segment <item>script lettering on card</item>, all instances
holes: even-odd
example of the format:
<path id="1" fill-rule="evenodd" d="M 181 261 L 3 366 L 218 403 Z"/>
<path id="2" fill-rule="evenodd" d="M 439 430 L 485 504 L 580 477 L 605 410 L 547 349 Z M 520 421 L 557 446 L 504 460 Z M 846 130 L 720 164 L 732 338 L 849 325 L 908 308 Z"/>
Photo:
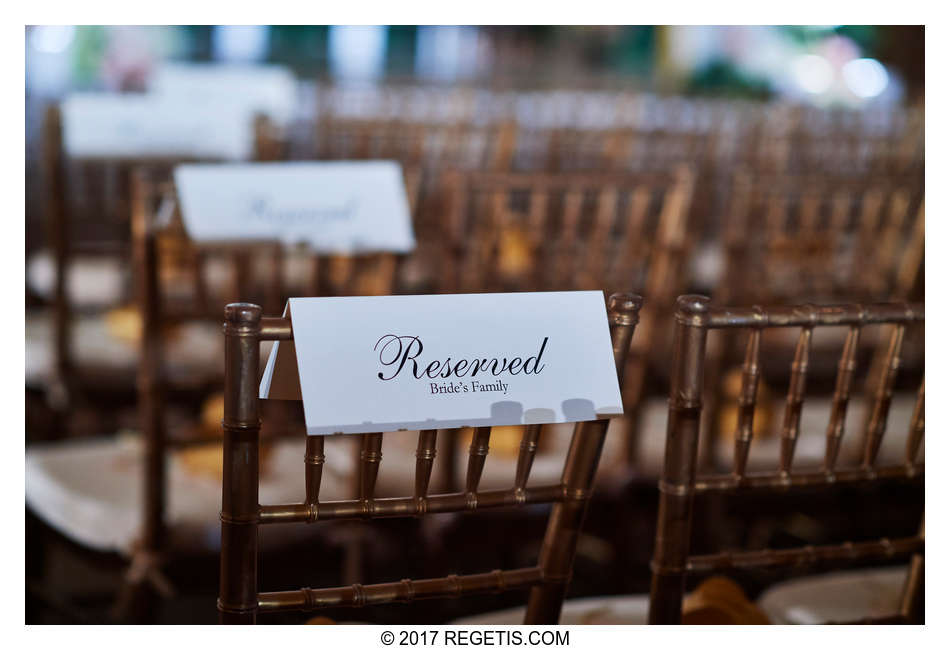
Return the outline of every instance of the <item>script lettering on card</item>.
<path id="1" fill-rule="evenodd" d="M 416 244 L 401 167 L 392 161 L 349 161 L 345 162 L 313 162 L 183 165 L 175 169 L 175 181 L 183 219 L 190 238 L 200 242 L 271 241 L 306 245 L 316 252 L 342 254 L 385 252 L 408 253 Z"/>

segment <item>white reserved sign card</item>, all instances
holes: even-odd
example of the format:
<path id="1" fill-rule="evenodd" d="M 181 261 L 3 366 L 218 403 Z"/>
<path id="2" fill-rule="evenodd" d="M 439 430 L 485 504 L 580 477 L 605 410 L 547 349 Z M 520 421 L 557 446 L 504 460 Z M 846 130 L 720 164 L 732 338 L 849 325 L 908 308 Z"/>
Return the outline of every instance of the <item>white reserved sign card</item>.
<path id="1" fill-rule="evenodd" d="M 252 113 L 262 113 L 280 125 L 287 125 L 293 117 L 297 99 L 297 82 L 292 72 L 286 67 L 277 65 L 252 65 L 238 64 L 165 62 L 156 68 L 149 81 L 149 92 L 161 97 L 198 104 L 207 104 L 219 107 L 240 107 Z"/>
<path id="2" fill-rule="evenodd" d="M 410 252 L 415 246 L 411 217 L 401 167 L 393 161 L 348 161 L 226 164 L 192 164 L 177 166 L 174 175 L 181 213 L 190 238 L 200 242 L 222 242 L 248 240 L 279 240 L 287 244 L 305 244 L 318 252 L 341 253 L 376 252 Z"/>
<path id="3" fill-rule="evenodd" d="M 78 157 L 183 157 L 235 160 L 250 159 L 254 151 L 253 113 L 245 107 L 201 104 L 181 99 L 174 100 L 149 95 L 106 93 L 78 93 L 69 96 L 61 104 L 63 126 L 64 148 L 70 155 Z"/>
<path id="4" fill-rule="evenodd" d="M 260 398 L 302 400 L 307 429 L 310 435 L 586 421 L 623 414 L 603 293 L 594 291 L 522 293 L 310 298 L 290 298 L 285 313 L 293 323 L 294 340 L 275 343 L 269 356 L 260 386 Z"/>

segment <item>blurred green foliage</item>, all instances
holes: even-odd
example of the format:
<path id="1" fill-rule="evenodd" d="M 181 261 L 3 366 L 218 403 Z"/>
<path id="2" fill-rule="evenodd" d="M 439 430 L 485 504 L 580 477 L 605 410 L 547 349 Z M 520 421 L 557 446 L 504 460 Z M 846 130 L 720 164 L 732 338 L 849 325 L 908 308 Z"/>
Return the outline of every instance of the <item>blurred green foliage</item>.
<path id="1" fill-rule="evenodd" d="M 79 87 L 87 87 L 95 84 L 99 79 L 100 70 L 108 42 L 108 35 L 104 26 L 81 26 L 76 29 L 74 45 L 73 71 L 75 82 Z"/>
<path id="2" fill-rule="evenodd" d="M 693 72 L 688 79 L 684 90 L 686 94 L 699 95 L 705 94 L 747 99 L 767 99 L 771 94 L 771 87 L 767 80 L 746 74 L 725 60 L 716 60 Z"/>

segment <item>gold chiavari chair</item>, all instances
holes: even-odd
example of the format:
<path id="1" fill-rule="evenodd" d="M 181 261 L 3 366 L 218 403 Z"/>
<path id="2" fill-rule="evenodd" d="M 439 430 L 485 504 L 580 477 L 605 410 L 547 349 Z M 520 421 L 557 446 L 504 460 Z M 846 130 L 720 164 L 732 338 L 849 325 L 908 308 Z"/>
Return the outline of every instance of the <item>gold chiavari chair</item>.
<path id="1" fill-rule="evenodd" d="M 255 623 L 259 614 L 288 610 L 310 611 L 327 607 L 352 607 L 530 588 L 526 623 L 556 623 L 568 585 L 576 546 L 608 425 L 608 420 L 577 423 L 560 482 L 551 486 L 527 486 L 541 427 L 526 425 L 513 488 L 479 491 L 479 483 L 489 449 L 491 426 L 476 429 L 470 451 L 464 491 L 429 495 L 429 484 L 435 457 L 437 430 L 421 430 L 415 462 L 415 482 L 412 496 L 374 498 L 374 489 L 381 460 L 382 433 L 362 434 L 358 498 L 336 501 L 319 500 L 325 459 L 323 437 L 307 436 L 305 467 L 305 499 L 293 504 L 261 504 L 258 496 L 260 435 L 275 425 L 268 416 L 274 403 L 257 398 L 261 341 L 293 339 L 291 321 L 281 318 L 262 318 L 262 309 L 250 303 L 229 304 L 225 313 L 225 371 L 224 466 L 221 519 L 222 539 L 220 585 L 218 607 L 222 623 Z M 403 580 L 399 582 L 261 593 L 258 589 L 258 536 L 260 527 L 280 523 L 320 523 L 332 520 L 423 516 L 436 513 L 459 512 L 542 503 L 554 504 L 536 567 L 500 570 L 480 574 Z M 641 298 L 631 295 L 613 295 L 608 302 L 613 347 L 618 375 L 622 380 L 624 362 L 638 318 Z M 302 411 L 293 426 L 302 433 Z"/>
<path id="2" fill-rule="evenodd" d="M 650 351 L 663 344 L 653 338 L 663 332 L 655 327 L 664 307 L 682 290 L 686 279 L 685 265 L 692 243 L 689 216 L 695 175 L 684 165 L 671 174 L 632 174 L 610 173 L 545 174 L 513 173 L 506 174 L 458 173 L 448 178 L 443 190 L 448 207 L 441 268 L 442 291 L 451 292 L 589 289 L 606 285 L 611 291 L 627 292 L 642 287 L 647 303 L 641 316 L 640 333 L 629 357 L 624 391 L 626 456 L 633 460 L 636 425 Z"/>
<path id="3" fill-rule="evenodd" d="M 924 244 L 924 200 L 922 183 L 915 176 L 893 176 L 824 174 L 791 175 L 757 174 L 742 169 L 734 174 L 722 224 L 721 262 L 724 269 L 718 283 L 709 288 L 719 304 L 785 304 L 803 302 L 910 300 L 921 296 Z M 732 331 L 722 331 L 710 339 L 711 381 L 720 379 L 721 369 L 738 366 L 744 350 Z M 711 445 L 723 432 L 718 431 L 715 414 L 719 412 L 722 386 L 709 384 L 706 438 L 703 443 L 702 465 L 713 462 Z M 864 347 L 880 349 L 873 334 L 862 341 Z M 823 347 L 824 336 L 813 343 Z M 793 339 L 786 338 L 787 346 L 795 345 Z"/>
<path id="4" fill-rule="evenodd" d="M 171 180 L 142 167 L 133 175 L 132 200 L 133 259 L 138 312 L 142 323 L 137 387 L 144 462 L 142 504 L 144 513 L 142 530 L 133 555 L 133 569 L 128 572 L 126 589 L 118 606 L 121 618 L 135 618 L 138 595 L 144 586 L 165 584 L 159 572 L 169 548 L 166 509 L 168 498 L 167 455 L 174 451 L 204 445 L 220 445 L 220 438 L 206 433 L 206 423 L 194 418 L 169 427 L 170 389 L 189 390 L 207 395 L 220 390 L 223 378 L 218 367 L 197 367 L 193 362 L 184 367 L 167 340 L 169 329 L 217 323 L 222 305 L 240 295 L 263 298 L 269 309 L 279 312 L 289 295 L 388 295 L 397 291 L 399 260 L 395 254 L 384 253 L 354 257 L 305 254 L 295 266 L 279 242 L 251 242 L 240 245 L 198 244 L 189 240 L 176 206 Z M 228 272 L 226 281 L 212 284 L 210 269 L 216 261 Z M 407 192 L 414 199 L 418 184 L 412 182 L 415 173 L 407 172 Z M 410 199 L 410 211 L 416 204 Z"/>
<path id="5" fill-rule="evenodd" d="M 509 123 L 481 125 L 458 123 L 440 124 L 410 121 L 401 119 L 380 119 L 372 120 L 323 117 L 316 122 L 316 158 L 325 160 L 348 159 L 387 159 L 396 160 L 406 165 L 426 169 L 453 168 L 503 170 L 510 168 L 515 136 L 514 124 Z"/>
<path id="6" fill-rule="evenodd" d="M 625 291 L 647 284 L 650 266 L 666 258 L 664 274 L 677 267 L 668 258 L 685 254 L 688 225 L 685 218 L 690 202 L 694 175 L 682 166 L 673 174 L 618 174 L 457 173 L 448 178 L 443 188 L 448 206 L 444 227 L 445 256 L 442 265 L 442 287 L 443 291 L 548 290 L 584 289 L 603 285 Z"/>
<path id="7" fill-rule="evenodd" d="M 79 442 L 57 440 L 27 447 L 26 498 L 28 509 L 47 525 L 34 545 L 41 554 L 49 547 L 64 548 L 72 557 L 101 559 L 101 553 L 134 558 L 129 574 L 151 582 L 162 592 L 168 584 L 149 570 L 148 553 L 131 552 L 128 542 L 131 528 L 138 530 L 139 517 L 129 516 L 128 498 L 137 492 L 125 479 L 138 470 L 137 441 L 125 431 L 134 425 L 135 380 L 143 375 L 139 360 L 142 318 L 127 306 L 131 295 L 144 295 L 133 288 L 134 265 L 131 254 L 135 168 L 166 178 L 176 164 L 199 161 L 191 156 L 82 157 L 68 154 L 63 145 L 64 138 L 60 107 L 52 106 L 45 115 L 43 165 L 48 227 L 54 263 L 51 327 L 42 316 L 27 315 L 27 385 L 31 385 L 29 357 L 52 358 L 52 376 L 41 381 L 58 416 L 52 429 L 56 438 L 74 433 L 95 434 L 92 439 Z M 100 273 L 93 278 L 76 270 L 90 259 L 100 262 L 94 268 L 114 270 L 122 289 L 92 302 L 73 291 L 79 283 L 115 285 Z M 267 155 L 268 120 L 259 117 L 254 126 L 259 156 Z M 190 362 L 179 375 L 188 377 L 200 364 Z M 160 413 L 163 404 L 153 401 L 147 408 Z M 52 345 L 41 333 L 52 330 Z M 105 612 L 97 612 L 94 620 L 105 620 Z M 52 355 L 43 354 L 51 346 Z M 109 259 L 113 266 L 100 263 Z M 50 529 L 62 535 L 49 535 Z"/>
<path id="8" fill-rule="evenodd" d="M 922 380 L 909 430 L 903 462 L 882 467 L 878 462 L 901 358 L 905 329 L 924 320 L 923 306 L 900 303 L 829 306 L 726 308 L 711 306 L 703 296 L 681 296 L 677 303 L 665 460 L 659 485 L 660 499 L 654 555 L 649 619 L 651 623 L 679 623 L 687 577 L 710 571 L 840 565 L 862 560 L 890 561 L 902 557 L 912 558 L 899 610 L 889 622 L 922 620 L 924 532 L 911 537 L 772 550 L 729 551 L 707 555 L 690 555 L 690 539 L 695 497 L 718 493 L 740 495 L 807 487 L 827 493 L 851 485 L 865 485 L 888 481 L 914 481 L 923 478 L 924 464 L 918 460 L 924 427 L 924 390 Z M 746 329 L 750 331 L 742 378 L 732 471 L 723 475 L 697 476 L 707 332 L 720 329 Z M 746 473 L 762 362 L 759 342 L 771 328 L 801 328 L 791 368 L 777 472 Z M 810 361 L 810 344 L 816 328 L 848 328 L 839 362 L 830 418 L 827 426 L 824 462 L 818 469 L 793 469 Z M 880 325 L 890 329 L 886 363 L 878 378 L 871 419 L 864 430 L 860 465 L 841 469 L 838 460 L 855 373 L 858 341 L 863 328 Z"/>
<path id="9" fill-rule="evenodd" d="M 748 139 L 749 147 L 743 162 L 753 167 L 774 173 L 819 173 L 823 171 L 836 174 L 921 175 L 923 168 L 923 123 L 916 108 L 880 112 L 870 111 L 842 111 L 777 105 L 773 110 L 765 112 Z"/>
<path id="10" fill-rule="evenodd" d="M 45 114 L 43 163 L 49 243 L 53 266 L 51 330 L 52 347 L 50 376 L 43 380 L 48 386 L 52 405 L 60 412 L 82 404 L 89 387 L 120 389 L 130 384 L 134 374 L 132 367 L 121 369 L 103 359 L 80 358 L 81 351 L 76 347 L 77 322 L 82 315 L 93 315 L 118 306 L 129 296 L 130 188 L 133 167 L 146 167 L 159 174 L 169 174 L 175 164 L 198 161 L 191 156 L 92 158 L 69 156 L 63 146 L 62 118 L 59 107 L 54 105 Z M 106 304 L 86 306 L 69 295 L 78 262 L 90 259 L 114 261 L 120 287 L 118 294 L 102 297 Z M 267 118 L 259 117 L 254 124 L 256 145 L 260 156 L 272 155 L 275 150 L 268 137 L 271 127 Z"/>
<path id="11" fill-rule="evenodd" d="M 913 287 L 923 249 L 924 200 L 922 183 L 911 177 L 864 176 L 851 178 L 832 175 L 779 176 L 751 174 L 743 170 L 735 174 L 723 226 L 725 272 L 716 298 L 728 302 L 772 302 L 835 299 L 838 295 L 872 300 L 907 299 Z"/>

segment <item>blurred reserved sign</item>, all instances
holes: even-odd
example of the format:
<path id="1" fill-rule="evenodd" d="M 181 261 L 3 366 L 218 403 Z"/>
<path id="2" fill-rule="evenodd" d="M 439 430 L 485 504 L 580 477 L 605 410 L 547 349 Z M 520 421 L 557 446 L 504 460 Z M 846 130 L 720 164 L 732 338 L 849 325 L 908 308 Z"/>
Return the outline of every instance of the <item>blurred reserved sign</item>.
<path id="1" fill-rule="evenodd" d="M 216 106 L 241 106 L 252 112 L 266 115 L 277 124 L 284 126 L 291 121 L 296 107 L 297 95 L 297 82 L 292 72 L 284 66 L 205 63 L 162 63 L 152 74 L 149 84 L 149 91 L 166 99 L 212 104 Z"/>
<path id="2" fill-rule="evenodd" d="M 261 399 L 302 400 L 307 429 L 310 435 L 585 421 L 619 415 L 623 413 L 603 293 L 594 291 L 361 297 L 292 298 L 284 314 L 292 320 L 294 339 L 274 344 L 260 384 Z"/>
<path id="3" fill-rule="evenodd" d="M 61 105 L 64 147 L 68 154 L 75 157 L 156 157 L 242 160 L 252 158 L 254 147 L 253 112 L 245 106 L 219 106 L 145 95 L 100 93 L 81 93 L 68 96 Z"/>
<path id="4" fill-rule="evenodd" d="M 175 183 L 184 224 L 191 238 L 201 242 L 232 242 L 252 240 L 278 240 L 288 244 L 305 244 L 318 252 L 341 253 L 372 252 L 410 252 L 415 245 L 410 212 L 401 167 L 392 161 L 354 161 L 350 162 L 313 162 L 180 165 L 175 170 Z"/>

